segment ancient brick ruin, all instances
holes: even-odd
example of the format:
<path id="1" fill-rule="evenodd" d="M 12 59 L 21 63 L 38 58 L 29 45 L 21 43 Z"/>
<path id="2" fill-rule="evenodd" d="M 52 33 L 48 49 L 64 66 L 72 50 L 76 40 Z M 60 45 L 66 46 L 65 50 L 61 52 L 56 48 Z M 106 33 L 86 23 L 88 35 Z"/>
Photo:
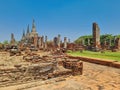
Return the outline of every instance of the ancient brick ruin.
<path id="1" fill-rule="evenodd" d="M 35 45 L 33 46 L 38 47 L 39 43 L 38 41 L 41 41 L 39 39 L 43 38 L 41 37 L 39 37 L 37 31 L 36 33 L 35 21 L 33 20 L 31 33 L 29 30 L 29 26 L 28 24 L 26 35 L 24 31 L 23 30 L 23 35 L 21 40 L 20 43 L 22 46 L 26 46 Z"/>
<path id="2" fill-rule="evenodd" d="M 118 51 L 120 50 L 119 39 L 120 38 L 115 37 L 113 41 L 113 39 L 110 38 L 108 41 L 105 37 L 103 42 L 100 41 L 100 29 L 98 24 L 94 22 L 92 25 L 92 37 L 90 38 L 85 38 L 87 39 L 82 38 L 79 44 L 73 43 L 75 42 L 70 42 L 70 38 L 69 40 L 68 37 L 64 37 L 63 42 L 61 39 L 61 35 L 59 34 L 53 38 L 53 40 L 48 41 L 48 37 L 47 36 L 39 35 L 37 32 L 35 24 L 35 22 L 33 19 L 32 25 L 32 29 L 31 32 L 28 24 L 26 32 L 23 30 L 23 34 L 21 39 L 19 43 L 18 44 L 19 49 L 22 50 L 26 50 L 26 48 L 29 48 L 31 50 L 35 50 L 33 51 L 39 50 L 52 51 L 54 52 L 59 51 L 63 52 L 67 50 L 78 51 L 78 50 L 82 51 L 83 50 L 100 51 L 107 50 Z M 15 38 L 14 39 L 14 35 L 12 32 L 11 37 L 11 42 L 10 40 L 11 45 L 16 45 Z M 114 46 L 113 43 L 111 45 L 111 41 L 112 43 L 114 41 Z"/>
<path id="3" fill-rule="evenodd" d="M 19 48 L 23 49 L 24 47 L 24 49 L 27 48 L 31 48 L 31 46 L 33 46 L 39 50 L 57 50 L 58 49 L 59 50 L 63 48 L 66 48 L 67 50 L 67 43 L 68 45 L 67 37 L 64 38 L 64 42 L 62 44 L 61 36 L 59 33 L 58 36 L 54 37 L 51 43 L 50 41 L 48 44 L 48 38 L 49 37 L 45 36 L 46 37 L 38 35 L 37 31 L 36 30 L 35 22 L 33 19 L 32 28 L 31 33 L 30 30 L 29 25 L 27 26 L 27 30 L 26 34 L 24 30 L 23 33 L 23 34 L 19 44 Z"/>
<path id="4" fill-rule="evenodd" d="M 100 45 L 100 29 L 98 25 L 99 24 L 93 23 L 93 47 L 95 50 L 99 50 L 101 46 Z"/>
<path id="5" fill-rule="evenodd" d="M 13 83 L 20 83 L 38 80 L 44 80 L 48 79 L 62 76 L 67 75 L 82 75 L 83 71 L 83 62 L 79 61 L 81 60 L 94 63 L 99 64 L 116 67 L 120 68 L 119 67 L 119 65 L 115 62 L 104 61 L 93 59 L 81 57 L 76 57 L 76 59 L 74 58 L 68 57 L 67 58 L 65 53 L 67 50 L 76 51 L 80 51 L 82 54 L 82 51 L 86 49 L 90 50 L 95 51 L 99 51 L 102 49 L 106 50 L 107 48 L 111 46 L 111 40 L 109 40 L 109 45 L 108 43 L 105 39 L 104 42 L 101 46 L 100 37 L 100 29 L 98 25 L 99 24 L 93 23 L 92 28 L 93 37 L 89 39 L 88 37 L 87 42 L 87 44 L 88 46 L 85 45 L 85 40 L 83 39 L 81 40 L 81 44 L 77 44 L 69 42 L 71 41 L 65 37 L 62 43 L 61 36 L 60 34 L 59 34 L 53 38 L 53 40 L 48 42 L 48 37 L 46 36 L 39 36 L 36 30 L 35 23 L 34 19 L 32 24 L 32 28 L 31 32 L 29 29 L 29 24 L 27 28 L 27 32 L 23 31 L 23 34 L 21 40 L 17 46 L 18 46 L 20 55 L 22 56 L 23 56 L 23 61 L 28 63 L 30 64 L 17 64 L 9 68 L 1 68 L 0 66 L 0 86 L 9 85 L 10 85 Z M 113 50 L 120 50 L 120 38 L 117 38 L 114 40 L 115 44 Z M 50 52 L 50 54 L 45 56 L 41 56 L 35 53 L 32 52 L 36 51 L 40 53 L 42 53 L 38 51 L 46 52 Z M 11 46 L 13 46 L 16 44 L 15 41 L 14 34 L 11 34 Z M 18 56 L 20 56 L 16 53 L 15 51 L 15 55 Z M 10 56 L 14 56 L 13 55 L 10 54 Z"/>
<path id="6" fill-rule="evenodd" d="M 120 50 L 120 38 L 117 38 L 115 42 L 115 47 L 116 49 Z"/>
<path id="7" fill-rule="evenodd" d="M 13 45 L 17 44 L 15 42 L 14 34 L 12 32 L 11 37 L 10 44 Z"/>
<path id="8" fill-rule="evenodd" d="M 25 64 L 15 64 L 15 65 L 8 68 L 9 67 L 0 66 L 0 87 L 5 86 L 7 86 L 17 84 L 26 83 L 31 81 L 40 80 L 44 80 L 52 78 L 59 77 L 66 75 L 82 75 L 83 65 L 84 64 L 80 61 L 76 59 L 77 60 L 72 60 L 66 57 L 67 58 L 63 57 L 56 57 L 49 55 L 51 56 L 42 56 L 42 57 L 34 53 L 30 53 L 23 56 L 23 60 L 26 60 L 22 62 L 29 62 Z"/>

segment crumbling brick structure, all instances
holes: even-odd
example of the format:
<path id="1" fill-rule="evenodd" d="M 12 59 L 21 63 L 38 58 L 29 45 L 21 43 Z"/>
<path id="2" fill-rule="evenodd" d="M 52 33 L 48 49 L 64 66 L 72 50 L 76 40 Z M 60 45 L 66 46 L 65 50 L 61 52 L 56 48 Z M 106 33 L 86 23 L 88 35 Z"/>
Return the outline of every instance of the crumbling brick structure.
<path id="1" fill-rule="evenodd" d="M 95 50 L 96 52 L 99 48 L 100 50 L 101 45 L 100 47 L 100 29 L 98 25 L 99 24 L 93 23 L 93 28 L 92 26 L 93 30 L 93 47 Z"/>
<path id="2" fill-rule="evenodd" d="M 72 60 L 66 60 L 64 61 L 63 62 L 63 67 L 69 69 L 73 70 L 72 71 L 72 75 L 82 75 L 83 67 L 83 62 L 82 62 L 78 60 L 77 61 L 75 60 L 70 61 Z"/>

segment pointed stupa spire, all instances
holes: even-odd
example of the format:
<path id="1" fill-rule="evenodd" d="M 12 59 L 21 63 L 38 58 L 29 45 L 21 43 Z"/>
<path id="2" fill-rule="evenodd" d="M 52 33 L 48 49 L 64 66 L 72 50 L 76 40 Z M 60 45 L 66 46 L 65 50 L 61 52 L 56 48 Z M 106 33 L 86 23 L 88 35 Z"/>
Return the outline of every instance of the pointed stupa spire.
<path id="1" fill-rule="evenodd" d="M 32 27 L 32 32 L 36 32 L 35 21 L 33 18 Z"/>
<path id="2" fill-rule="evenodd" d="M 29 25 L 28 23 L 27 30 L 27 35 L 29 32 Z"/>
<path id="3" fill-rule="evenodd" d="M 22 41 L 23 40 L 25 39 L 25 30 L 23 29 Z"/>
<path id="4" fill-rule="evenodd" d="M 29 23 L 27 27 L 26 38 L 28 39 L 30 35 L 29 27 Z"/>
<path id="5" fill-rule="evenodd" d="M 23 28 L 23 37 L 25 37 L 25 30 Z"/>

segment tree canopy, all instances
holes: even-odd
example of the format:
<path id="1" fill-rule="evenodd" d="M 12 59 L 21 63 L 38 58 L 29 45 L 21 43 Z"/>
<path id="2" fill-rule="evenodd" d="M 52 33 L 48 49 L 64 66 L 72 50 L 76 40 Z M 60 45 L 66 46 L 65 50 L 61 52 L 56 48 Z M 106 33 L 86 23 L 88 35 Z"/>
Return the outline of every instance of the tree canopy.
<path id="1" fill-rule="evenodd" d="M 116 38 L 120 38 L 120 35 L 116 35 L 108 34 L 102 34 L 104 35 L 100 35 L 100 40 L 101 44 L 105 42 L 103 41 L 109 42 L 107 43 L 111 42 L 112 47 L 114 44 L 114 42 Z M 92 37 L 93 39 L 92 35 L 83 35 L 85 36 L 81 36 L 73 42 L 77 43 L 75 44 L 82 44 L 85 43 L 83 44 L 88 45 L 90 42 L 92 45 L 93 41 L 92 43 Z"/>

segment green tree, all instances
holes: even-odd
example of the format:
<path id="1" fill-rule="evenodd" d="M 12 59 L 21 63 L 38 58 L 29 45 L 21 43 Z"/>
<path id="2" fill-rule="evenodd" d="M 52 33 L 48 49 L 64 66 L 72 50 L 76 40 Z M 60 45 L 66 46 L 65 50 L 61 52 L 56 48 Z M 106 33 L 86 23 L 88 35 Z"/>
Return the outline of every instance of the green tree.
<path id="1" fill-rule="evenodd" d="M 6 40 L 4 41 L 3 42 L 4 45 L 9 44 L 8 40 Z"/>
<path id="2" fill-rule="evenodd" d="M 120 35 L 116 35 L 117 38 L 120 38 Z"/>
<path id="3" fill-rule="evenodd" d="M 91 38 L 92 40 L 92 35 L 84 35 L 86 36 L 82 36 L 75 40 L 74 42 L 77 44 L 82 44 L 82 43 L 84 39 L 84 44 L 87 45 L 88 45 L 88 38 L 91 42 L 92 41 Z"/>

